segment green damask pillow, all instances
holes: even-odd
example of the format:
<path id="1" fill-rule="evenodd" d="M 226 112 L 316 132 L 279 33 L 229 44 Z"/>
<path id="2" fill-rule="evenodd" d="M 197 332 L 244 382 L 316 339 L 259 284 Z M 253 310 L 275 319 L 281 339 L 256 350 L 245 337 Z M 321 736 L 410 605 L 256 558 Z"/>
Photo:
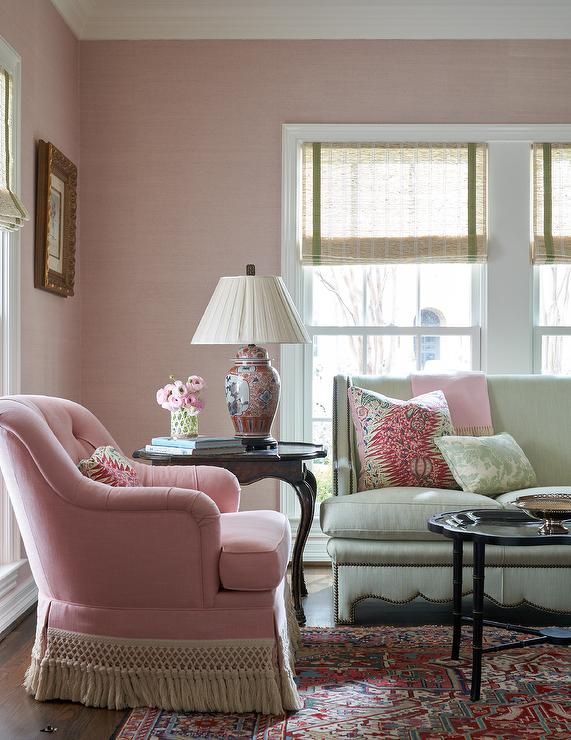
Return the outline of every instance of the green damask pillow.
<path id="1" fill-rule="evenodd" d="M 525 454 L 510 434 L 502 433 L 497 435 L 480 437 L 462 436 L 446 436 L 434 438 L 434 442 L 438 447 L 451 470 L 455 479 L 464 491 L 492 496 L 511 491 L 536 486 L 536 474 Z"/>

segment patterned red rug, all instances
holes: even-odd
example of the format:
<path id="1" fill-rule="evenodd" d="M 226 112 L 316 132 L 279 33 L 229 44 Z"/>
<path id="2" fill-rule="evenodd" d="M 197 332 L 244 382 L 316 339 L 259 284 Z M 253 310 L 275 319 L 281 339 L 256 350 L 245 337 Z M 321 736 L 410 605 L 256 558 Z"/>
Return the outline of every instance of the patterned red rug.
<path id="1" fill-rule="evenodd" d="M 114 735 L 116 740 L 176 740 L 188 738 L 273 740 L 371 738 L 394 738 L 400 740 L 454 740 L 472 738 L 495 740 L 535 739 L 568 740 L 571 736 L 571 689 L 569 648 L 543 645 L 484 655 L 482 700 L 471 703 L 467 690 L 471 672 L 470 630 L 465 627 L 460 661 L 450 661 L 451 627 L 425 626 L 420 627 L 309 628 L 303 629 L 303 645 L 297 664 L 300 691 L 305 703 L 303 710 L 283 716 L 209 714 L 173 712 L 141 708 L 132 711 Z M 487 644 L 526 637 L 486 628 L 484 633 Z"/>

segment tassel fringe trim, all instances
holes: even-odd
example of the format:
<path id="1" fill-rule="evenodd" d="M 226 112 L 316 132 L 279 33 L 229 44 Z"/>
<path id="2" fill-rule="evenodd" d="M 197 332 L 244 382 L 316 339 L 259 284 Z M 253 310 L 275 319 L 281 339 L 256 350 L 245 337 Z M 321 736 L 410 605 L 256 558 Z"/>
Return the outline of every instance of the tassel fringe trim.
<path id="1" fill-rule="evenodd" d="M 294 680 L 293 657 L 289 637 L 285 629 L 277 641 L 270 639 L 247 640 L 179 641 L 135 640 L 89 635 L 48 628 L 44 655 L 39 644 L 34 647 L 31 664 L 26 674 L 24 684 L 26 691 L 40 701 L 55 699 L 79 702 L 87 706 L 121 709 L 147 706 L 179 711 L 259 712 L 265 714 L 281 714 L 285 711 L 299 709 L 302 705 Z"/>
<path id="2" fill-rule="evenodd" d="M 289 583 L 286 578 L 284 586 L 284 596 L 286 613 L 287 631 L 289 638 L 289 644 L 291 652 L 292 670 L 295 660 L 295 655 L 299 652 L 301 645 L 301 630 L 296 616 L 293 599 Z"/>
<path id="3" fill-rule="evenodd" d="M 490 436 L 494 435 L 494 431 L 492 426 L 468 426 L 464 427 L 455 427 L 455 436 Z"/>

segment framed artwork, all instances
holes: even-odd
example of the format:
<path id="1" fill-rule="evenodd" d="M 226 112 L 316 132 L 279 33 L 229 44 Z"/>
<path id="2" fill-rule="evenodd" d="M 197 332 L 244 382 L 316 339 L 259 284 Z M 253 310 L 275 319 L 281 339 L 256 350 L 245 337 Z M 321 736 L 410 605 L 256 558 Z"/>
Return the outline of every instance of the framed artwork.
<path id="1" fill-rule="evenodd" d="M 77 194 L 77 167 L 51 143 L 40 140 L 38 144 L 35 246 L 35 287 L 55 293 L 63 297 L 72 296 L 74 291 Z"/>

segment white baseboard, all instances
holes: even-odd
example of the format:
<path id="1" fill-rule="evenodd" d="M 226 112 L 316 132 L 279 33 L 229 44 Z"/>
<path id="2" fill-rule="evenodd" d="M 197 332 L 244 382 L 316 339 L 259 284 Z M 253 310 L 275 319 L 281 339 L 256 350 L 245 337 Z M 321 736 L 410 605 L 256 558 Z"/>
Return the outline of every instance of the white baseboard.
<path id="1" fill-rule="evenodd" d="M 38 594 L 36 585 L 31 575 L 28 579 L 14 587 L 0 599 L 0 636 L 4 634 L 26 611 L 36 603 Z"/>

